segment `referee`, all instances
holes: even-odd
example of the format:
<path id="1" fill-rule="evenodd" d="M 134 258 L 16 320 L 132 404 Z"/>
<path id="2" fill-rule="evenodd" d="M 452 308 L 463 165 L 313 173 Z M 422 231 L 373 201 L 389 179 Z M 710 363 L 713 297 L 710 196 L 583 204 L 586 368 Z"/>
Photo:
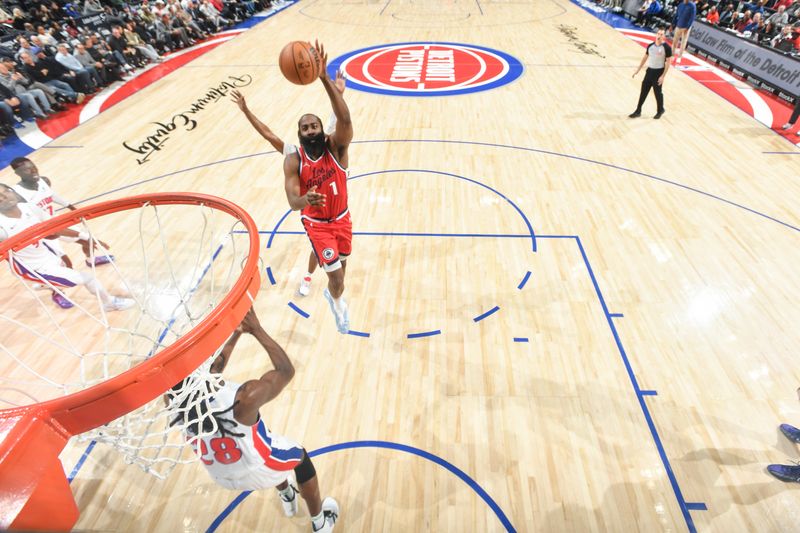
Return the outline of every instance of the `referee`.
<path id="1" fill-rule="evenodd" d="M 655 94 L 657 105 L 657 112 L 653 118 L 659 119 L 664 113 L 662 86 L 669 66 L 669 59 L 672 55 L 672 51 L 670 45 L 665 42 L 665 33 L 663 29 L 657 31 L 654 43 L 649 44 L 639 66 L 632 77 L 636 76 L 647 61 L 647 68 L 644 79 L 642 83 L 639 100 L 635 111 L 628 116 L 634 118 L 641 116 L 642 106 L 652 88 Z"/>

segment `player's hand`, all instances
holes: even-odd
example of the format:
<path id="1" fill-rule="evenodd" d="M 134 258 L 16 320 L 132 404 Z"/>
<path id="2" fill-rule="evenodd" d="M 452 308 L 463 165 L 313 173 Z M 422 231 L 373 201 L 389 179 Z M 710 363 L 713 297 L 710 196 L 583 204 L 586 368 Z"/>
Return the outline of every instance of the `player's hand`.
<path id="1" fill-rule="evenodd" d="M 241 111 L 247 111 L 247 104 L 244 96 L 237 89 L 232 92 L 232 101 L 238 106 Z"/>
<path id="2" fill-rule="evenodd" d="M 315 186 L 309 189 L 305 196 L 308 204 L 309 205 L 317 207 L 321 206 L 325 206 L 325 202 L 326 198 L 324 194 L 318 193 L 316 191 L 317 187 Z"/>
<path id="3" fill-rule="evenodd" d="M 658 85 L 663 85 L 663 83 L 665 78 L 663 75 L 659 77 L 657 83 L 658 81 Z"/>
<path id="4" fill-rule="evenodd" d="M 237 329 L 241 328 L 240 331 L 247 333 L 252 333 L 262 327 L 256 315 L 253 307 L 252 306 L 245 316 Z"/>
<path id="5" fill-rule="evenodd" d="M 346 79 L 342 70 L 337 70 L 336 77 L 334 81 L 334 85 L 338 91 L 342 94 L 344 93 L 346 85 Z"/>
<path id="6" fill-rule="evenodd" d="M 327 55 L 324 49 L 324 45 L 320 44 L 317 39 L 315 41 L 314 48 L 320 61 L 320 71 L 319 78 L 323 81 L 330 80 L 327 72 Z"/>

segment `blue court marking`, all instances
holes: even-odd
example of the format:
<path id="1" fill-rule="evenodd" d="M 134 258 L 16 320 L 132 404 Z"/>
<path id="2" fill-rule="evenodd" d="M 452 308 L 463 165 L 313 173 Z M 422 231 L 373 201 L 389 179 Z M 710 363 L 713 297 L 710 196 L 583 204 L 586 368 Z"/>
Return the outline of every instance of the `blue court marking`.
<path id="1" fill-rule="evenodd" d="M 519 343 L 525 343 L 529 342 L 529 339 L 526 337 L 514 337 L 513 340 L 514 342 Z"/>
<path id="2" fill-rule="evenodd" d="M 522 218 L 528 229 L 529 233 L 528 237 L 531 238 L 531 243 L 532 251 L 536 252 L 537 248 L 536 241 L 536 236 L 532 226 L 529 220 L 519 207 L 512 201 L 504 195 L 495 189 L 477 180 L 463 176 L 440 171 L 424 169 L 393 169 L 389 170 L 374 171 L 350 177 L 347 181 L 351 181 L 359 178 L 368 177 L 381 174 L 406 173 L 416 173 L 431 174 L 450 177 L 462 180 L 480 186 L 494 193 L 502 198 L 512 206 Z M 288 210 L 279 220 L 274 227 L 267 242 L 266 248 L 270 248 L 277 232 L 284 221 L 292 211 Z"/>
<path id="3" fill-rule="evenodd" d="M 501 508 L 487 492 L 473 479 L 466 473 L 448 461 L 434 454 L 412 446 L 387 441 L 370 440 L 366 441 L 355 441 L 342 443 L 321 448 L 307 453 L 311 458 L 342 450 L 361 448 L 378 448 L 395 450 L 415 455 L 434 463 L 444 468 L 455 475 L 471 488 L 493 511 L 506 531 L 515 533 L 516 531 L 511 522 Z M 222 512 L 212 523 L 205 533 L 213 533 L 230 514 L 251 492 L 245 491 L 238 495 Z"/>
<path id="4" fill-rule="evenodd" d="M 703 511 L 707 510 L 707 507 L 705 503 L 701 502 L 687 502 L 687 508 L 690 510 L 703 510 Z"/>
<path id="5" fill-rule="evenodd" d="M 494 306 L 493 308 L 476 317 L 473 318 L 473 321 L 477 323 L 478 322 L 484 319 L 500 310 L 500 306 Z"/>
<path id="6" fill-rule="evenodd" d="M 266 273 L 271 284 L 272 285 L 276 285 L 276 282 L 272 272 L 271 267 L 268 266 L 266 269 Z M 247 232 L 242 232 L 245 233 Z"/>
<path id="7" fill-rule="evenodd" d="M 350 335 L 361 337 L 369 338 L 370 337 L 370 333 L 366 332 L 362 332 L 354 330 L 349 330 L 348 333 Z"/>
<path id="8" fill-rule="evenodd" d="M 624 314 L 620 313 L 611 313 L 608 315 L 612 318 L 620 318 L 624 317 Z"/>
<path id="9" fill-rule="evenodd" d="M 426 331 L 428 332 L 413 333 L 407 334 L 407 338 L 410 339 L 426 337 L 433 336 L 441 334 L 441 330 L 436 329 L 438 330 Z"/>
<path id="10" fill-rule="evenodd" d="M 527 272 L 517 287 L 520 290 L 522 290 L 528 281 L 531 275 L 531 271 L 527 271 Z"/>
<path id="11" fill-rule="evenodd" d="M 292 302 L 288 302 L 288 306 L 304 318 L 309 318 L 310 315 Z"/>
<path id="12" fill-rule="evenodd" d="M 91 452 L 96 444 L 96 441 L 92 440 L 84 451 L 82 455 L 67 478 L 70 484 L 75 478 L 85 462 Z"/>
<path id="13" fill-rule="evenodd" d="M 641 390 L 640 393 L 640 395 L 645 396 L 657 396 L 657 391 L 653 390 Z"/>
<path id="14" fill-rule="evenodd" d="M 611 317 L 606 303 L 580 238 L 576 235 L 575 239 L 582 257 L 586 266 L 597 296 L 616 344 L 623 363 L 656 447 L 681 510 L 689 530 L 692 533 L 696 533 L 696 528 L 677 480 L 665 451 L 657 429 L 648 408 L 634 372 L 614 323 Z"/>
<path id="15" fill-rule="evenodd" d="M 800 228 L 771 216 L 727 199 L 693 187 L 643 172 L 600 161 L 590 159 L 568 154 L 533 148 L 502 144 L 483 142 L 436 139 L 384 139 L 382 140 L 367 140 L 353 141 L 352 144 L 407 142 L 473 145 L 518 150 L 565 158 L 615 169 L 627 173 L 646 178 L 702 195 L 746 211 L 798 232 L 800 232 Z M 272 150 L 210 162 L 131 183 L 120 187 L 115 188 L 100 194 L 94 195 L 73 203 L 75 205 L 133 188 L 143 184 L 179 174 L 243 159 L 278 153 Z M 550 236 L 550 238 L 571 238 L 571 236 Z M 0 156 L 0 167 L 4 165 Z M 6 138 L 5 144 L 10 141 Z"/>

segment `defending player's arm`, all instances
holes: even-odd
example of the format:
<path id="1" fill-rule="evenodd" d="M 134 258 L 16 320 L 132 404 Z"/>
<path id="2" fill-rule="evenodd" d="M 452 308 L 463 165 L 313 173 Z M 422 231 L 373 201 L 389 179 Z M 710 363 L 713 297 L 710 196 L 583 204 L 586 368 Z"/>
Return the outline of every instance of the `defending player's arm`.
<path id="1" fill-rule="evenodd" d="M 260 324 L 252 308 L 241 323 L 244 331 L 253 335 L 267 352 L 273 365 L 274 369 L 268 371 L 257 380 L 251 380 L 244 383 L 239 389 L 236 396 L 237 403 L 234 412 L 235 419 L 243 424 L 252 425 L 258 421 L 258 411 L 261 406 L 276 397 L 293 378 L 295 370 L 284 350 L 267 334 Z"/>
<path id="2" fill-rule="evenodd" d="M 284 142 L 267 126 L 256 117 L 249 109 L 244 96 L 239 91 L 235 90 L 232 93 L 233 100 L 244 114 L 250 123 L 258 133 L 268 141 L 279 153 L 283 153 L 284 149 Z"/>
<path id="3" fill-rule="evenodd" d="M 299 172 L 300 159 L 298 153 L 293 153 L 286 156 L 284 162 L 285 188 L 287 199 L 292 210 L 299 210 L 309 205 L 314 206 L 325 206 L 325 195 L 316 192 L 316 186 L 310 188 L 305 195 L 301 195 Z"/>
<path id="4" fill-rule="evenodd" d="M 212 363 L 210 368 L 210 372 L 216 374 L 221 374 L 227 365 L 234 349 L 243 332 L 241 324 L 233 333 Z"/>
<path id="5" fill-rule="evenodd" d="M 322 62 L 319 77 L 329 97 L 336 119 L 336 129 L 329 137 L 333 146 L 338 149 L 346 149 L 349 145 L 353 137 L 353 129 L 349 109 L 343 97 L 343 90 L 338 89 L 334 80 L 331 80 L 327 73 L 327 55 L 324 50 L 324 46 L 315 41 L 315 48 Z"/>

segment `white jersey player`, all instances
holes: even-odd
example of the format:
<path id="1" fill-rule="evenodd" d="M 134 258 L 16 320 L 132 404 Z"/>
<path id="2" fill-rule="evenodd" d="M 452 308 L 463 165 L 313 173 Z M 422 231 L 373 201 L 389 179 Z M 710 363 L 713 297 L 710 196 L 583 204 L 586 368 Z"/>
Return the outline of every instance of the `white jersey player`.
<path id="1" fill-rule="evenodd" d="M 62 289 L 82 284 L 93 294 L 98 294 L 106 310 L 111 311 L 127 309 L 136 303 L 131 299 L 111 296 L 91 273 L 77 271 L 64 265 L 60 255 L 49 245 L 47 238 L 41 240 L 25 247 L 14 253 L 9 263 L 14 272 L 26 280 L 45 285 L 52 290 L 54 302 L 65 309 L 74 306 L 63 294 Z M 39 208 L 24 202 L 20 202 L 17 193 L 9 186 L 0 183 L 0 240 L 4 240 L 47 219 L 45 213 Z M 65 229 L 58 232 L 59 236 L 79 242 L 85 246 L 89 245 L 90 236 L 70 229 Z"/>
<path id="2" fill-rule="evenodd" d="M 19 157 L 11 160 L 11 166 L 19 177 L 21 181 L 16 185 L 12 187 L 25 201 L 38 207 L 44 211 L 48 218 L 54 216 L 55 212 L 54 204 L 72 210 L 76 209 L 72 204 L 54 192 L 49 178 L 40 175 L 37 167 L 31 160 L 23 157 Z M 56 239 L 50 239 L 48 243 L 56 252 L 60 251 L 63 259 L 69 268 L 73 265 L 61 248 Z M 98 266 L 109 263 L 113 260 L 113 256 L 102 254 L 93 256 L 94 265 Z M 87 266 L 92 266 L 92 255 L 90 250 L 87 246 L 84 250 Z"/>
<path id="3" fill-rule="evenodd" d="M 311 516 L 313 532 L 332 532 L 339 513 L 338 503 L 332 498 L 321 499 L 315 468 L 305 449 L 290 439 L 271 433 L 259 416 L 259 408 L 277 396 L 293 377 L 294 367 L 284 351 L 263 329 L 252 308 L 212 363 L 211 373 L 222 373 L 240 336 L 244 333 L 252 334 L 267 352 L 274 367 L 258 379 L 250 380 L 241 385 L 231 382 L 222 382 L 222 386 L 213 391 L 213 399 L 197 401 L 197 393 L 181 396 L 180 412 L 171 424 L 183 424 L 187 438 L 206 435 L 194 440 L 197 454 L 214 481 L 226 488 L 234 490 L 255 490 L 277 487 L 286 516 L 293 516 L 297 511 L 297 489 L 291 481 L 290 474 L 294 471 L 300 494 L 306 502 Z M 180 394 L 185 382 L 181 382 L 172 389 Z"/>

